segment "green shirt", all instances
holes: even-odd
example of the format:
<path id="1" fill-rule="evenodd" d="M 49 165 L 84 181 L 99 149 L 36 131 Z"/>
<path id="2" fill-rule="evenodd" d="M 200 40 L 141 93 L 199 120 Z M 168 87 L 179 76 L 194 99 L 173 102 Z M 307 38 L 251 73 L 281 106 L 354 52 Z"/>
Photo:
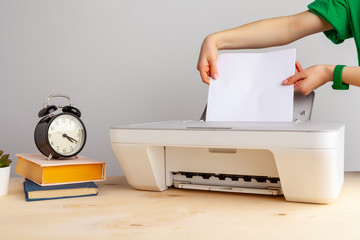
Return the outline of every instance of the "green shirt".
<path id="1" fill-rule="evenodd" d="M 359 65 L 360 65 L 360 0 L 316 0 L 308 5 L 309 10 L 313 13 L 319 16 L 331 25 L 333 26 L 333 30 L 325 31 L 324 33 L 333 43 L 337 44 L 341 43 L 346 39 L 353 37 L 357 48 Z"/>

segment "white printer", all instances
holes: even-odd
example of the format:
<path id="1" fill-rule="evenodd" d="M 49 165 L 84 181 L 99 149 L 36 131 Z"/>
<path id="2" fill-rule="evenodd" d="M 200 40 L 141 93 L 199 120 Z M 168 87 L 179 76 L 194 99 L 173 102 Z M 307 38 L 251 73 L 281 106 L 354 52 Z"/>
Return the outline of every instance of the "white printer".
<path id="1" fill-rule="evenodd" d="M 284 195 L 285 199 L 289 201 L 315 203 L 331 203 L 338 197 L 343 184 L 344 170 L 344 125 L 339 123 L 319 122 L 309 121 L 311 113 L 314 94 L 306 96 L 296 93 L 294 97 L 294 121 L 289 123 L 281 122 L 208 122 L 203 120 L 197 121 L 177 121 L 136 124 L 110 128 L 112 147 L 127 180 L 130 185 L 137 189 L 155 191 L 163 191 L 170 187 L 189 189 L 273 195 Z M 203 113 L 202 119 L 206 118 Z"/>

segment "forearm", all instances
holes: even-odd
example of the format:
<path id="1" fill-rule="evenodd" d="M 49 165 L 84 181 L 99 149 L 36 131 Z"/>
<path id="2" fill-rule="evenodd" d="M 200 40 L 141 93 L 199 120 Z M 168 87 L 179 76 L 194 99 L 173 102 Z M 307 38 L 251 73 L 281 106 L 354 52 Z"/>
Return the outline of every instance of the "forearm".
<path id="1" fill-rule="evenodd" d="M 330 29 L 331 26 L 313 13 L 307 11 L 295 15 L 262 20 L 244 25 L 236 28 L 215 33 L 208 36 L 213 39 L 218 47 L 219 50 L 226 49 L 238 49 L 261 48 L 284 45 L 292 42 L 305 36 Z"/>
<path id="2" fill-rule="evenodd" d="M 290 35 L 288 28 L 288 17 L 281 17 L 270 19 L 262 20 L 244 25 L 236 28 L 223 31 L 213 34 L 215 40 L 219 49 L 219 50 L 232 49 L 249 49 L 262 48 L 274 46 L 284 45 L 290 43 L 291 39 Z"/>
<path id="3" fill-rule="evenodd" d="M 360 87 L 360 67 L 345 67 L 342 72 L 342 82 L 347 84 L 356 86 Z"/>
<path id="4" fill-rule="evenodd" d="M 217 65 L 216 65 L 218 50 L 229 49 L 262 48 L 274 46 L 284 45 L 311 34 L 331 29 L 332 26 L 316 15 L 308 11 L 306 11 L 292 16 L 275 18 L 259 21 L 241 26 L 240 27 L 211 34 L 206 37 L 202 44 L 197 67 L 200 73 L 203 82 L 209 84 L 209 77 L 216 79 L 218 75 Z"/>

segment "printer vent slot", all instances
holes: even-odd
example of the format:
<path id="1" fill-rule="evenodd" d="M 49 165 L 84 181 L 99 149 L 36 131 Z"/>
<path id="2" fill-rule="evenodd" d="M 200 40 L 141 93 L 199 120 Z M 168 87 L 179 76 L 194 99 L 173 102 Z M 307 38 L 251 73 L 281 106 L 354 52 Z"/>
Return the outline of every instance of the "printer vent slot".
<path id="1" fill-rule="evenodd" d="M 280 182 L 280 179 L 278 178 L 263 176 L 240 175 L 222 174 L 207 173 L 187 172 L 174 172 L 174 177 L 177 176 L 185 176 L 186 179 L 190 179 L 194 177 L 194 176 L 199 177 L 203 179 L 210 179 L 211 177 L 216 178 L 221 181 L 223 181 L 227 179 L 227 178 L 232 180 L 233 181 L 238 181 L 242 179 L 244 182 L 248 182 L 255 181 L 261 183 L 269 182 L 270 183 L 276 183 Z"/>
<path id="2" fill-rule="evenodd" d="M 262 176 L 241 175 L 223 174 L 208 173 L 192 172 L 183 172 L 173 172 L 173 186 L 181 188 L 207 189 L 210 190 L 218 191 L 225 188 L 230 189 L 234 189 L 234 192 L 249 192 L 245 190 L 251 189 L 256 192 L 260 192 L 260 194 L 266 194 L 270 193 L 273 195 L 277 195 L 282 194 L 280 179 L 276 177 Z M 261 191 L 256 191 L 256 189 L 261 189 Z M 271 190 L 276 190 L 275 193 Z"/>
<path id="3" fill-rule="evenodd" d="M 173 177 L 173 181 L 172 185 L 177 188 L 190 189 L 200 190 L 219 191 L 225 192 L 244 193 L 258 194 L 271 195 L 282 195 L 282 191 L 280 181 L 280 179 L 275 177 L 261 176 L 240 175 L 222 174 L 209 173 L 191 172 L 172 172 Z"/>

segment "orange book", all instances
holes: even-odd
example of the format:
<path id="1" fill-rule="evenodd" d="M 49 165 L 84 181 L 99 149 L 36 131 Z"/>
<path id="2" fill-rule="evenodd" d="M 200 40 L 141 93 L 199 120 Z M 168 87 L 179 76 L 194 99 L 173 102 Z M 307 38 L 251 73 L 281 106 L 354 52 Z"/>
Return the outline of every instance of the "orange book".
<path id="1" fill-rule="evenodd" d="M 15 154 L 18 158 L 16 169 L 16 173 L 42 186 L 58 185 L 61 184 L 95 181 L 103 181 L 106 177 L 106 164 L 90 158 L 82 156 L 78 156 L 78 160 L 74 158 L 57 160 L 47 160 L 47 157 L 39 153 L 40 154 Z"/>

